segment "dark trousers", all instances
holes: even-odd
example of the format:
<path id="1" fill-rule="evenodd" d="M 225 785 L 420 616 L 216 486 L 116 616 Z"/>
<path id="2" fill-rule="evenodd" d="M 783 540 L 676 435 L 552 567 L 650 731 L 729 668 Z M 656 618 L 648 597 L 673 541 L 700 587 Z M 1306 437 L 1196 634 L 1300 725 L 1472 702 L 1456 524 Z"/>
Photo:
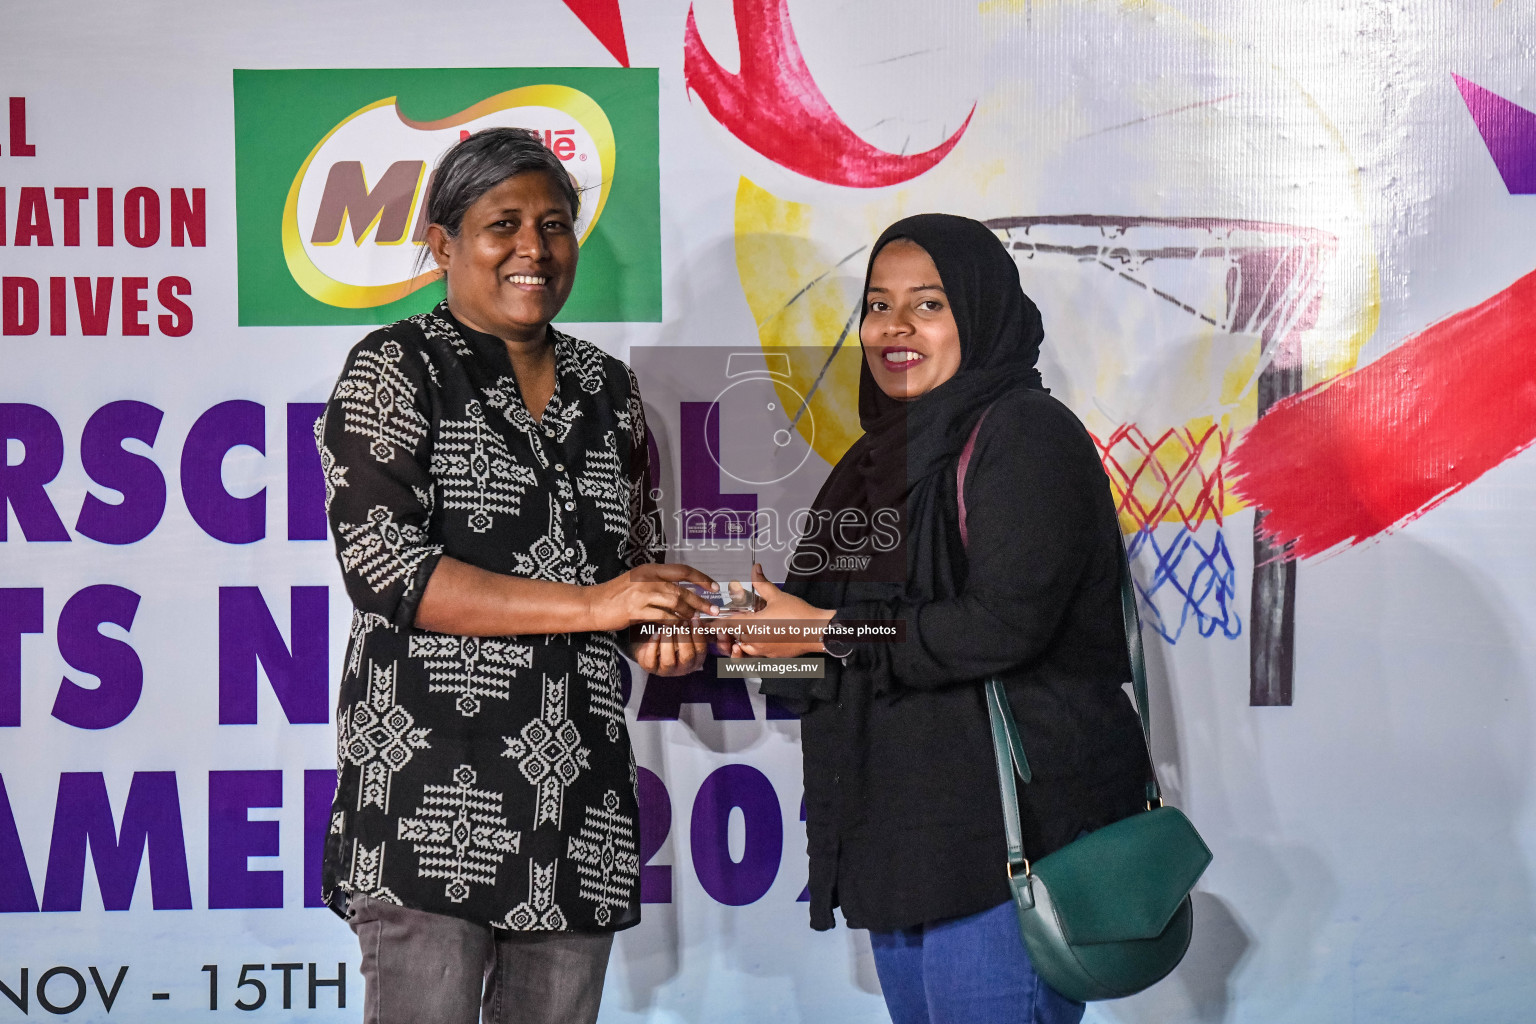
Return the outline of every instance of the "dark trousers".
<path id="1" fill-rule="evenodd" d="M 405 908 L 364 896 L 352 896 L 348 902 L 348 923 L 360 941 L 365 985 L 364 1024 L 473 1024 L 478 1020 L 484 1024 L 593 1024 L 596 1019 L 613 936 L 612 932 L 511 932 L 439 914 Z"/>

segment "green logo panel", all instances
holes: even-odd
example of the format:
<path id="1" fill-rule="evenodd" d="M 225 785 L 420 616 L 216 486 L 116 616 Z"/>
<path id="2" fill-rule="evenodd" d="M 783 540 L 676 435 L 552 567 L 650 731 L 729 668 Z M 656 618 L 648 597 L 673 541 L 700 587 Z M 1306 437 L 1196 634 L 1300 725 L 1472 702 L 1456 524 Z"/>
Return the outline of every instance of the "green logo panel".
<path id="1" fill-rule="evenodd" d="M 582 189 L 577 229 L 583 241 L 577 281 L 561 317 L 572 322 L 661 320 L 657 88 L 656 69 L 517 68 L 511 69 L 243 70 L 234 71 L 240 324 L 245 325 L 385 324 L 431 307 L 443 295 L 429 259 L 422 263 L 425 198 L 440 153 L 463 135 L 493 125 L 515 125 L 537 130 Z"/>

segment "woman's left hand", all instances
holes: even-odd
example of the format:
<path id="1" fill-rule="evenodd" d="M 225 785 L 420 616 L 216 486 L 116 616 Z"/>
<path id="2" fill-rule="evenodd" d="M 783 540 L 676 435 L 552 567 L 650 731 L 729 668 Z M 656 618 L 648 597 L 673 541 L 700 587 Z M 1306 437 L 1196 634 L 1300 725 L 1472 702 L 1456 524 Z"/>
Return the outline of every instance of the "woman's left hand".
<path id="1" fill-rule="evenodd" d="M 799 638 L 747 639 L 739 634 L 733 635 L 731 657 L 755 657 L 786 658 L 824 652 L 821 637 L 822 628 L 835 616 L 835 611 L 818 608 L 798 597 L 785 593 L 766 579 L 760 564 L 753 564 L 753 585 L 759 600 L 758 610 L 741 618 L 782 622 L 793 621 L 804 630 Z M 722 617 L 717 622 L 725 626 L 731 617 Z"/>
<path id="2" fill-rule="evenodd" d="M 666 676 L 679 676 L 688 674 L 701 668 L 708 652 L 708 634 L 696 633 L 681 636 L 657 634 L 634 643 L 630 655 L 648 674 Z M 683 627 L 699 625 L 696 619 L 677 623 Z"/>

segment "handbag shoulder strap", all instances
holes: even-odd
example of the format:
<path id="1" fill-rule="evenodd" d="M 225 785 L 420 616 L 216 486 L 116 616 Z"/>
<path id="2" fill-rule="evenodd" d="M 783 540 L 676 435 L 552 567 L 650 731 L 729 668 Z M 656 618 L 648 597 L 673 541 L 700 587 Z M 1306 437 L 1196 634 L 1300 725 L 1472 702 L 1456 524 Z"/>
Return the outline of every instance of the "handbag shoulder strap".
<path id="1" fill-rule="evenodd" d="M 957 498 L 959 529 L 963 545 L 968 547 L 968 531 L 966 502 L 964 486 L 969 463 L 973 455 L 976 442 L 982 426 L 991 409 L 989 404 L 984 410 L 973 427 L 961 451 L 957 466 Z"/>
<path id="2" fill-rule="evenodd" d="M 1146 793 L 1148 805 L 1161 804 L 1161 794 L 1151 750 L 1151 729 L 1147 680 L 1138 607 L 1126 548 L 1122 540 L 1119 546 L 1121 603 L 1134 695 L 1141 722 L 1149 769 Z"/>
<path id="3" fill-rule="evenodd" d="M 1161 802 L 1160 790 L 1151 756 L 1151 729 L 1146 672 L 1138 609 L 1126 548 L 1122 540 L 1118 545 L 1121 606 L 1135 701 L 1141 722 L 1150 770 L 1146 790 L 1148 805 Z M 987 681 L 988 702 L 1006 811 L 1011 803 L 1009 841 L 1010 859 L 1014 850 L 1014 832 L 1018 828 L 1016 795 L 1014 791 L 1013 770 L 1027 783 L 1032 778 L 1019 733 L 1000 682 L 994 677 Z M 957 466 L 957 503 L 962 544 L 968 546 L 968 528 L 965 489 L 966 475 L 982 425 L 991 409 L 989 404 L 974 425 L 960 454 Z M 1011 760 L 1013 771 L 1005 766 Z"/>

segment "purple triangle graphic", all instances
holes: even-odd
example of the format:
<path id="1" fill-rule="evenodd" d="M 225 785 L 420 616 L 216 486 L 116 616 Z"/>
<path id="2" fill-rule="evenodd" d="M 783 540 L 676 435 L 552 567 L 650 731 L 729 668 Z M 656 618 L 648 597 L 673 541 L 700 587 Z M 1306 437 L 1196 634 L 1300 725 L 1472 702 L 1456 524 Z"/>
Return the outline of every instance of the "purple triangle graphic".
<path id="1" fill-rule="evenodd" d="M 1453 78 L 1496 166 L 1510 194 L 1517 195 L 1536 194 L 1536 114 L 1454 73 Z"/>

